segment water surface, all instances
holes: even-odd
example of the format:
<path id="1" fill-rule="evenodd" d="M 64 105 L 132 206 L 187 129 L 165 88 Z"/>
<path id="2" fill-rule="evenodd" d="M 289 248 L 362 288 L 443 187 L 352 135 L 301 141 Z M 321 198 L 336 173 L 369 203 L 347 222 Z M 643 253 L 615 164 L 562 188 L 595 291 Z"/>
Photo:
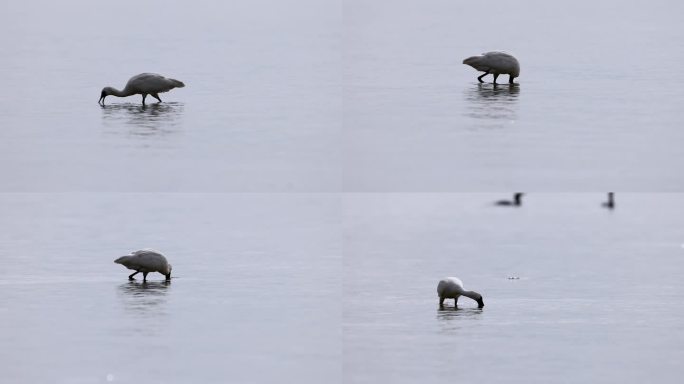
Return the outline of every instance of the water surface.
<path id="1" fill-rule="evenodd" d="M 147 381 L 151 382 L 260 383 L 283 380 L 311 383 L 340 382 L 341 342 L 339 212 L 337 199 L 319 195 L 197 194 L 0 194 L 0 252 L 3 268 L 0 285 L 0 364 L 5 383 L 90 383 Z M 172 282 L 166 283 L 162 274 L 149 274 L 147 283 L 127 281 L 130 271 L 112 262 L 116 258 L 140 247 L 156 247 L 165 254 L 173 266 Z"/>
<path id="2" fill-rule="evenodd" d="M 388 194 L 384 195 L 357 195 L 346 198 L 344 271 L 343 354 L 344 381 L 348 383 L 483 382 L 512 383 L 547 382 L 581 383 L 588 382 L 642 383 L 647 381 L 672 382 L 682 375 L 684 328 L 681 324 L 684 281 L 681 276 L 684 264 L 681 209 L 684 203 L 680 194 L 617 194 L 617 207 L 613 212 L 600 207 L 603 194 L 529 194 L 520 208 L 496 207 L 491 203 L 503 196 L 480 194 Z M 473 300 L 461 297 L 458 310 L 449 299 L 444 310 L 439 309 L 436 285 L 445 276 L 460 276 L 466 289 L 482 293 L 485 305 L 481 311 Z"/>

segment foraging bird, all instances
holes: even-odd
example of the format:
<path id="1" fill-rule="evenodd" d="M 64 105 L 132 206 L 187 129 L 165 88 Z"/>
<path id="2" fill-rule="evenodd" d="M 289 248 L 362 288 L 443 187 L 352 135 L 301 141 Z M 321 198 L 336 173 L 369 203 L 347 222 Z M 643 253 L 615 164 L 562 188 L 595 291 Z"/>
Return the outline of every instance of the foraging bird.
<path id="1" fill-rule="evenodd" d="M 129 255 L 124 256 L 117 258 L 114 262 L 122 265 L 129 269 L 137 271 L 129 276 L 129 280 L 134 280 L 133 276 L 141 272 L 143 273 L 143 280 L 145 283 L 147 274 L 151 272 L 158 272 L 166 276 L 166 281 L 171 280 L 171 274 L 172 266 L 168 263 L 166 259 L 160 252 L 150 249 L 144 249 L 133 252 Z"/>
<path id="2" fill-rule="evenodd" d="M 519 192 L 514 194 L 514 198 L 513 201 L 507 200 L 502 200 L 495 202 L 495 205 L 502 206 L 513 206 L 517 207 L 522 205 L 521 199 L 524 194 L 525 193 L 519 193 Z"/>
<path id="3" fill-rule="evenodd" d="M 602 203 L 602 206 L 608 209 L 614 209 L 615 207 L 614 196 L 614 192 L 609 192 L 607 196 L 608 197 L 608 201 Z"/>
<path id="4" fill-rule="evenodd" d="M 459 296 L 466 296 L 478 302 L 478 308 L 483 308 L 484 305 L 482 297 L 479 293 L 472 291 L 465 291 L 461 280 L 455 277 L 447 277 L 438 283 L 437 291 L 439 298 L 440 309 L 443 306 L 444 300 L 448 298 L 454 299 L 454 306 L 456 309 Z"/>
<path id="5" fill-rule="evenodd" d="M 143 107 L 145 104 L 145 99 L 148 94 L 155 98 L 160 102 L 163 102 L 159 97 L 158 93 L 166 92 L 174 88 L 181 88 L 185 86 L 181 81 L 167 78 L 158 74 L 150 73 L 143 73 L 131 78 L 127 83 L 124 89 L 120 91 L 112 87 L 106 87 L 102 89 L 101 96 L 98 102 L 103 106 L 105 97 L 109 95 L 113 95 L 119 97 L 125 97 L 136 94 L 141 94 Z"/>
<path id="6" fill-rule="evenodd" d="M 520 68 L 518 60 L 508 53 L 497 51 L 483 53 L 481 56 L 473 56 L 465 59 L 462 63 L 472 67 L 479 71 L 485 72 L 484 74 L 478 77 L 479 82 L 483 84 L 483 77 L 491 73 L 494 77 L 494 84 L 498 84 L 495 82 L 500 74 L 509 74 L 509 84 L 514 84 L 512 80 L 520 75 Z"/>

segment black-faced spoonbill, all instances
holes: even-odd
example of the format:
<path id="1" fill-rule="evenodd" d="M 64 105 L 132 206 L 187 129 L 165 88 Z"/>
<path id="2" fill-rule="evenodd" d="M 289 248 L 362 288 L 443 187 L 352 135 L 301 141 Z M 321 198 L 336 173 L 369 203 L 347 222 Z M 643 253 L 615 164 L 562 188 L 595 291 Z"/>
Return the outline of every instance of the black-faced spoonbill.
<path id="1" fill-rule="evenodd" d="M 614 192 L 608 192 L 607 198 L 608 196 L 608 201 L 602 203 L 602 206 L 608 209 L 614 209 L 615 207 L 614 196 Z"/>
<path id="2" fill-rule="evenodd" d="M 159 97 L 158 93 L 166 92 L 174 88 L 181 88 L 185 86 L 183 82 L 174 79 L 170 79 L 158 74 L 150 73 L 142 73 L 131 78 L 127 83 L 124 89 L 120 91 L 112 87 L 106 87 L 102 89 L 101 96 L 98 102 L 104 106 L 104 100 L 106 96 L 111 95 L 119 97 L 125 97 L 137 94 L 142 94 L 142 104 L 145 105 L 145 99 L 148 94 L 155 98 L 160 102 L 163 102 Z"/>
<path id="3" fill-rule="evenodd" d="M 502 206 L 513 206 L 518 207 L 522 205 L 521 197 L 525 194 L 523 193 L 517 192 L 519 193 L 515 193 L 512 201 L 508 200 L 502 200 L 495 202 L 495 205 Z"/>
<path id="4" fill-rule="evenodd" d="M 475 300 L 478 304 L 478 308 L 483 308 L 484 306 L 482 295 L 474 291 L 465 291 L 461 279 L 454 277 L 448 277 L 441 280 L 438 284 L 437 291 L 439 298 L 440 307 L 443 307 L 444 300 L 448 298 L 450 299 L 454 299 L 454 306 L 456 309 L 459 296 L 465 296 Z"/>
<path id="5" fill-rule="evenodd" d="M 172 266 L 168 263 L 166 259 L 160 252 L 150 249 L 144 249 L 133 252 L 129 255 L 124 256 L 117 258 L 114 262 L 122 265 L 129 269 L 136 271 L 129 276 L 129 280 L 134 280 L 133 276 L 141 272 L 143 273 L 143 281 L 146 281 L 147 274 L 151 272 L 158 272 L 165 275 L 167 281 L 171 280 L 171 274 Z"/>
<path id="6" fill-rule="evenodd" d="M 482 77 L 483 77 L 491 73 L 494 77 L 494 84 L 496 84 L 497 77 L 501 74 L 509 74 L 509 83 L 514 85 L 513 79 L 519 76 L 520 68 L 518 60 L 508 53 L 497 51 L 484 53 L 479 56 L 473 56 L 465 59 L 462 63 L 472 67 L 479 71 L 485 72 L 484 74 L 478 77 L 479 82 L 483 83 Z"/>

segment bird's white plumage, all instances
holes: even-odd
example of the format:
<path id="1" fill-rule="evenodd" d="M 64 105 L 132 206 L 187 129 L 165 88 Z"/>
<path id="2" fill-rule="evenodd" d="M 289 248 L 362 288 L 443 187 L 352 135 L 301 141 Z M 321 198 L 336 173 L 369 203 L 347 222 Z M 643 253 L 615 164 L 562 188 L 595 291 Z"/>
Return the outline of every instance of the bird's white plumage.
<path id="1" fill-rule="evenodd" d="M 148 93 L 149 94 L 166 92 L 177 87 L 184 87 L 183 83 L 174 79 L 170 79 L 158 74 L 152 73 L 144 73 L 131 77 L 123 90 L 135 91 L 134 94 Z"/>
<path id="2" fill-rule="evenodd" d="M 440 306 L 442 306 L 445 299 L 454 299 L 456 305 L 460 296 L 465 296 L 477 301 L 479 309 L 484 306 L 482 297 L 479 293 L 472 291 L 467 291 L 464 289 L 462 281 L 458 278 L 454 277 L 448 277 L 439 281 L 437 288 L 437 292 L 440 299 Z"/>
<path id="3" fill-rule="evenodd" d="M 472 67 L 479 71 L 495 75 L 495 77 L 501 74 L 507 74 L 511 77 L 508 81 L 512 83 L 513 78 L 520 76 L 520 66 L 518 60 L 513 56 L 505 52 L 499 51 L 491 51 L 478 56 L 474 56 L 464 59 L 462 63 Z"/>
<path id="4" fill-rule="evenodd" d="M 437 290 L 439 297 L 446 298 L 455 298 L 460 295 L 464 292 L 463 285 L 462 281 L 458 278 L 454 277 L 448 277 L 441 280 L 438 284 Z"/>
<path id="5" fill-rule="evenodd" d="M 152 249 L 144 249 L 135 251 L 128 255 L 117 258 L 114 262 L 124 266 L 129 269 L 144 273 L 157 272 L 168 276 L 171 273 L 172 267 L 161 253 Z"/>
<path id="6" fill-rule="evenodd" d="M 161 75 L 153 73 L 143 73 L 130 78 L 123 90 L 119 90 L 112 87 L 104 87 L 101 93 L 100 101 L 104 106 L 104 98 L 109 95 L 124 97 L 139 94 L 143 95 L 143 106 L 145 103 L 145 99 L 148 94 L 156 98 L 161 102 L 161 100 L 157 94 L 167 92 L 175 88 L 181 88 L 186 85 L 182 82 L 175 79 L 167 78 Z"/>

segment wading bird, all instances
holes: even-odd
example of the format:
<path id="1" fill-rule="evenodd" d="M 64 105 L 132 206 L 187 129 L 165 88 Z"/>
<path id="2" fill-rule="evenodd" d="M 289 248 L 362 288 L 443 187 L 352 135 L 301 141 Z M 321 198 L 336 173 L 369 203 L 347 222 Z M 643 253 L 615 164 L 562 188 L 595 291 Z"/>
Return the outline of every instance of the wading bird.
<path id="1" fill-rule="evenodd" d="M 462 63 L 472 67 L 479 71 L 485 72 L 484 74 L 478 77 L 479 82 L 483 84 L 483 77 L 491 73 L 494 77 L 494 84 L 496 84 L 497 77 L 501 74 L 509 74 L 509 83 L 514 85 L 513 79 L 519 76 L 520 68 L 518 60 L 508 53 L 497 51 L 483 53 L 481 56 L 473 56 L 465 59 Z"/>
<path id="2" fill-rule="evenodd" d="M 133 276 L 141 272 L 143 273 L 143 281 L 146 281 L 147 274 L 151 272 L 158 272 L 165 275 L 167 281 L 171 280 L 171 274 L 172 266 L 168 263 L 166 259 L 160 252 L 150 249 L 145 249 L 141 250 L 135 251 L 128 255 L 117 258 L 114 262 L 122 265 L 129 269 L 136 271 L 129 276 L 129 280 L 134 280 Z"/>
<path id="3" fill-rule="evenodd" d="M 607 194 L 608 199 L 607 201 L 602 203 L 602 206 L 608 209 L 614 209 L 615 207 L 614 196 L 614 192 L 608 192 L 608 196 Z"/>
<path id="4" fill-rule="evenodd" d="M 174 79 L 170 79 L 158 74 L 150 73 L 142 73 L 131 78 L 127 83 L 123 90 L 118 90 L 112 87 L 106 87 L 102 89 L 100 98 L 98 102 L 104 106 L 104 101 L 106 96 L 111 95 L 119 97 L 125 97 L 137 94 L 142 94 L 142 104 L 145 105 L 145 99 L 148 94 L 155 98 L 160 102 L 162 102 L 158 94 L 169 91 L 174 88 L 181 88 L 185 86 L 183 82 Z"/>
<path id="5" fill-rule="evenodd" d="M 454 299 L 454 306 L 456 309 L 459 296 L 465 296 L 475 300 L 478 304 L 478 308 L 483 308 L 484 306 L 482 295 L 473 291 L 464 291 L 461 279 L 454 277 L 447 277 L 438 283 L 437 291 L 439 298 L 439 303 L 440 307 L 443 307 L 444 300 L 448 298 L 450 299 Z"/>
<path id="6" fill-rule="evenodd" d="M 495 205 L 502 206 L 513 206 L 517 207 L 522 205 L 521 199 L 524 194 L 519 192 L 514 194 L 514 197 L 512 201 L 510 200 L 502 200 L 495 202 Z"/>

